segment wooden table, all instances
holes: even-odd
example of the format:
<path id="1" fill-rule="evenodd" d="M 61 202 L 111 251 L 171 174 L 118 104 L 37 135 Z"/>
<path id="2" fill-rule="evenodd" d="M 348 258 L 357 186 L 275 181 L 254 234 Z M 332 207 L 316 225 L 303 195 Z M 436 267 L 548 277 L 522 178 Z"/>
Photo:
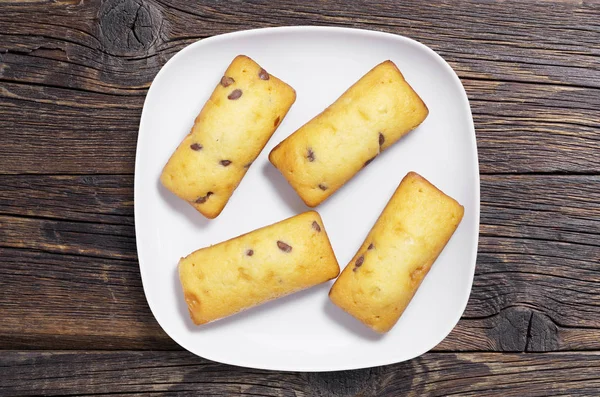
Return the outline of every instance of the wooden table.
<path id="1" fill-rule="evenodd" d="M 340 0 L 322 1 L 190 2 L 182 0 L 36 1 L 3 1 L 0 5 L 0 350 L 0 395 L 96 395 L 146 392 L 158 394 L 276 396 L 408 396 L 440 395 L 501 396 L 600 395 L 600 3 L 586 1 L 479 1 L 414 3 L 387 0 L 345 3 Z M 279 25 L 335 25 L 393 32 L 417 39 L 440 53 L 457 71 L 470 97 L 476 128 L 481 172 L 481 232 L 476 274 L 468 307 L 454 331 L 431 352 L 409 362 L 364 370 L 332 373 L 280 373 L 233 367 L 204 360 L 182 350 L 159 328 L 145 301 L 137 264 L 133 212 L 133 175 L 138 124 L 147 88 L 163 64 L 183 47 L 205 37 L 238 30 Z"/>

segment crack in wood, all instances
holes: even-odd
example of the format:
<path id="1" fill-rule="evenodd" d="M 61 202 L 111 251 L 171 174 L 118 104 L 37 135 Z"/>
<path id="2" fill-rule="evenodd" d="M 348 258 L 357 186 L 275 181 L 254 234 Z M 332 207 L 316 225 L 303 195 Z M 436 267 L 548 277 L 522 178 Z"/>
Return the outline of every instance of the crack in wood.
<path id="1" fill-rule="evenodd" d="M 526 337 L 526 342 L 523 352 L 529 351 L 529 343 L 530 345 L 532 335 L 531 334 L 532 320 L 534 313 L 532 310 L 530 317 L 529 318 Z"/>

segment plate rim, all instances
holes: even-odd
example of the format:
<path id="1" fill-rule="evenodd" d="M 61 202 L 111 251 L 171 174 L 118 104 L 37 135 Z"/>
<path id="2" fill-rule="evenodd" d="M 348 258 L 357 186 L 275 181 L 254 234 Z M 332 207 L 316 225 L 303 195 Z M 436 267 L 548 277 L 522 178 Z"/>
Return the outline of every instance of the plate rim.
<path id="1" fill-rule="evenodd" d="M 165 63 L 154 77 L 145 98 L 139 122 L 134 171 L 134 220 L 137 256 L 144 295 L 149 308 L 156 321 L 161 328 L 171 339 L 188 352 L 205 359 L 228 365 L 265 370 L 292 372 L 328 372 L 369 368 L 385 365 L 389 365 L 411 360 L 424 354 L 434 348 L 446 338 L 456 326 L 466 309 L 472 289 L 477 261 L 480 227 L 480 176 L 478 150 L 474 122 L 468 96 L 460 79 L 454 70 L 442 56 L 426 45 L 414 39 L 398 34 L 373 30 L 345 27 L 300 25 L 259 28 L 236 31 L 212 36 L 190 43 L 175 54 Z M 143 218 L 138 200 L 140 185 L 137 178 L 140 172 L 140 147 L 141 133 L 147 109 L 147 103 L 156 81 L 175 61 L 186 53 L 207 44 L 257 34 L 269 35 L 276 32 L 308 33 L 313 32 L 332 32 L 378 38 L 385 38 L 403 41 L 408 44 L 415 46 L 437 59 L 442 66 L 451 76 L 454 84 L 459 86 L 462 98 L 465 102 L 470 120 L 469 127 L 469 140 L 474 156 L 475 189 L 474 228 L 476 232 L 474 236 L 475 243 L 470 253 L 474 260 L 470 266 L 473 274 L 469 279 L 468 293 L 463 305 L 447 334 L 423 351 L 401 360 L 391 360 L 374 358 L 362 359 L 358 365 L 355 360 L 352 364 L 333 367 L 329 365 L 324 365 L 317 363 L 309 367 L 305 366 L 298 366 L 293 364 L 284 366 L 270 365 L 260 365 L 242 360 L 234 361 L 218 357 L 201 355 L 189 349 L 180 342 L 177 337 L 168 331 L 159 318 L 151 302 L 152 298 L 144 281 L 149 277 L 142 264 L 143 258 L 141 245 L 146 245 L 138 238 L 141 226 L 137 219 Z"/>

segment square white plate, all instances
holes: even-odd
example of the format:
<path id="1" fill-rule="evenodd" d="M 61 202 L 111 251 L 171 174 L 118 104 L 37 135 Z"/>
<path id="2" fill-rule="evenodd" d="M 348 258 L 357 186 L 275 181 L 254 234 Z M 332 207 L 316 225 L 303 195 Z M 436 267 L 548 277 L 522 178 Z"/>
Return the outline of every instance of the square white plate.
<path id="1" fill-rule="evenodd" d="M 391 34 L 350 29 L 317 27 L 289 27 L 236 32 L 199 41 L 180 51 L 158 73 L 147 94 L 140 123 L 135 172 L 135 217 L 138 253 L 144 290 L 151 310 L 166 333 L 185 349 L 208 359 L 241 366 L 277 370 L 310 371 L 346 370 L 389 364 L 413 358 L 431 349 L 444 339 L 458 321 L 467 303 L 474 275 L 479 227 L 479 173 L 474 128 L 467 96 L 457 76 L 446 62 L 431 49 L 411 39 Z M 214 244 L 305 211 L 306 207 L 266 157 L 274 146 L 334 101 L 351 85 L 374 66 L 390 58 L 428 106 L 430 114 L 423 124 L 384 152 L 316 210 L 321 214 L 340 265 L 345 266 L 356 251 L 401 180 L 408 171 L 414 170 L 465 206 L 465 214 L 462 223 L 426 278 L 399 322 L 387 335 L 378 336 L 329 302 L 329 283 L 292 295 L 202 327 L 195 327 L 189 318 L 177 274 L 177 260 L 197 249 Z M 193 121 L 231 61 L 238 54 L 248 55 L 268 71 L 296 88 L 298 100 L 245 177 L 220 216 L 209 221 L 160 185 L 159 176 L 170 155 L 193 125 Z"/>

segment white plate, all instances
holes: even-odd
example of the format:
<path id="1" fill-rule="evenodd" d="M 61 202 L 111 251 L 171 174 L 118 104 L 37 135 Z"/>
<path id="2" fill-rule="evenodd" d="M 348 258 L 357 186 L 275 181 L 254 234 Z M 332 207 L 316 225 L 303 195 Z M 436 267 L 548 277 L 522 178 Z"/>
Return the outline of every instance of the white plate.
<path id="1" fill-rule="evenodd" d="M 151 310 L 166 333 L 185 349 L 208 359 L 241 366 L 275 370 L 316 371 L 344 370 L 383 365 L 410 359 L 430 350 L 445 338 L 458 321 L 467 303 L 474 275 L 479 227 L 479 176 L 474 128 L 467 96 L 457 76 L 446 62 L 431 49 L 413 40 L 396 35 L 351 29 L 316 27 L 289 27 L 264 29 L 225 34 L 196 42 L 176 54 L 158 73 L 148 92 L 140 123 L 135 172 L 135 217 L 138 253 L 144 290 Z M 308 210 L 266 157 L 274 146 L 327 106 L 372 67 L 389 58 L 396 64 L 427 105 L 431 113 L 423 124 L 387 150 L 316 210 L 321 214 L 340 265 L 345 266 L 358 248 L 398 184 L 408 171 L 415 170 L 465 206 L 465 216 L 457 231 L 433 267 L 397 325 L 385 336 L 376 335 L 328 301 L 329 283 L 278 300 L 202 327 L 196 327 L 190 322 L 177 274 L 177 260 L 193 251 Z M 297 100 L 290 112 L 249 171 L 219 217 L 209 221 L 160 185 L 158 176 L 170 155 L 190 129 L 196 116 L 232 59 L 239 54 L 248 55 L 271 73 L 293 86 L 297 92 Z"/>

